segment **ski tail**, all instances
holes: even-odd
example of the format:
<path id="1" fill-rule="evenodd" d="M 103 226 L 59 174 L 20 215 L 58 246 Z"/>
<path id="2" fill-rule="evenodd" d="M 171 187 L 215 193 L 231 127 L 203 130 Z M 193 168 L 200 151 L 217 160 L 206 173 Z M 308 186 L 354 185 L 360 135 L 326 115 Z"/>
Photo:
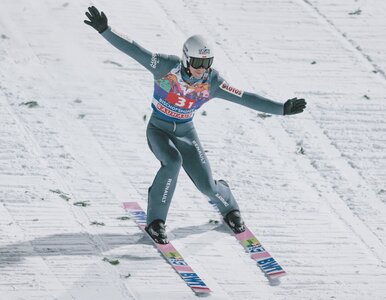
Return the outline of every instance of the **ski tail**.
<path id="1" fill-rule="evenodd" d="M 256 261 L 257 264 L 269 280 L 274 280 L 287 274 L 280 264 L 271 255 L 263 246 L 253 233 L 246 225 L 246 230 L 241 233 L 234 234 L 236 238 L 244 248 L 250 255 L 251 258 Z M 220 211 L 217 206 L 213 201 L 209 199 L 209 203 L 214 207 L 216 211 L 220 213 Z M 224 222 L 229 228 L 229 225 Z"/>
<path id="2" fill-rule="evenodd" d="M 271 255 L 263 246 L 253 233 L 252 233 L 247 226 L 245 231 L 241 233 L 235 234 L 236 238 L 244 248 L 250 255 L 251 258 L 256 261 L 257 264 L 269 279 L 275 279 L 286 275 L 285 271 L 279 263 Z"/>

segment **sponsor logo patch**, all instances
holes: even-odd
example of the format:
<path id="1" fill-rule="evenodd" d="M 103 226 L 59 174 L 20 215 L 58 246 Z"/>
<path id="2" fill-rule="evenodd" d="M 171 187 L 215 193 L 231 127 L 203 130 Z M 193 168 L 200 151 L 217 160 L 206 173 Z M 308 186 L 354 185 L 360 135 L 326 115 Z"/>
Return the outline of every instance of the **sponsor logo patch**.
<path id="1" fill-rule="evenodd" d="M 228 207 L 229 205 L 223 197 L 218 193 L 216 193 L 215 196 L 222 202 L 225 207 Z"/>
<path id="2" fill-rule="evenodd" d="M 199 49 L 199 54 L 202 55 L 209 55 L 210 53 L 210 49 L 206 48 L 202 48 L 204 49 Z"/>
<path id="3" fill-rule="evenodd" d="M 158 63 L 159 63 L 159 59 L 158 58 L 159 54 L 157 53 L 153 53 L 151 58 L 150 65 L 154 70 L 156 68 Z"/>
<path id="4" fill-rule="evenodd" d="M 197 140 L 193 140 L 192 142 L 193 144 L 196 148 L 198 152 L 200 159 L 202 163 L 202 164 L 206 164 L 205 156 L 204 155 L 200 148 L 199 144 L 195 141 Z"/>
<path id="5" fill-rule="evenodd" d="M 241 98 L 243 94 L 243 91 L 238 89 L 231 86 L 225 81 L 220 85 L 220 87 L 221 89 L 228 92 Z"/>
<path id="6" fill-rule="evenodd" d="M 162 199 L 162 202 L 165 203 L 166 203 L 167 197 L 171 183 L 172 183 L 172 179 L 170 178 L 169 178 L 166 184 L 166 185 Z"/>
<path id="7" fill-rule="evenodd" d="M 168 116 L 179 119 L 187 119 L 192 118 L 194 114 L 192 113 L 185 114 L 179 113 L 172 111 L 164 106 L 158 102 L 158 103 L 155 104 L 158 111 L 159 111 Z"/>

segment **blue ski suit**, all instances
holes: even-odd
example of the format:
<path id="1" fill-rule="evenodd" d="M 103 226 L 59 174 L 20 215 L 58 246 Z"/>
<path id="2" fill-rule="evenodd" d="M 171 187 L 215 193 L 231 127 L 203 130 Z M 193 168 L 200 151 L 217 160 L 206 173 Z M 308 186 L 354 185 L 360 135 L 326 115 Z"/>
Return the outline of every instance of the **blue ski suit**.
<path id="1" fill-rule="evenodd" d="M 166 221 L 169 208 L 176 185 L 179 172 L 182 166 L 199 191 L 206 195 L 219 209 L 223 217 L 231 211 L 240 209 L 227 183 L 222 180 L 213 180 L 211 168 L 192 121 L 195 111 L 212 98 L 219 98 L 243 105 L 252 109 L 272 114 L 283 115 L 284 105 L 253 93 L 245 92 L 230 85 L 223 79 L 215 69 L 209 68 L 200 80 L 188 75 L 178 56 L 153 53 L 143 48 L 135 42 L 116 33 L 109 28 L 101 34 L 109 42 L 114 46 L 134 59 L 152 73 L 154 78 L 154 91 L 151 105 L 153 112 L 148 124 L 146 133 L 149 147 L 161 164 L 153 182 L 148 191 L 147 225 L 158 219 Z"/>

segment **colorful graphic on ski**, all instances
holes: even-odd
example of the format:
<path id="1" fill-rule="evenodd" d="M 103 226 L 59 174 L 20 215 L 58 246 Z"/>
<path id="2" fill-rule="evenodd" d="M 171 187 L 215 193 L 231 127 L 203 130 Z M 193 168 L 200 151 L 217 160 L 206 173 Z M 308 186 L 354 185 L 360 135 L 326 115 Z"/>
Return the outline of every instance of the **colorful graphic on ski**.
<path id="1" fill-rule="evenodd" d="M 286 275 L 286 273 L 282 267 L 279 264 L 261 244 L 257 239 L 253 233 L 246 227 L 246 231 L 234 235 L 244 248 L 257 263 L 257 264 L 268 277 L 270 279 L 275 279 Z"/>
<path id="2" fill-rule="evenodd" d="M 246 229 L 243 233 L 234 234 L 236 238 L 244 248 L 250 255 L 252 259 L 256 261 L 257 264 L 261 269 L 270 281 L 278 279 L 278 278 L 286 275 L 286 273 L 280 265 L 270 254 L 262 245 L 252 232 L 245 225 Z M 215 203 L 209 199 L 209 203 L 219 212 L 219 211 Z"/>
<path id="3" fill-rule="evenodd" d="M 167 244 L 159 244 L 155 242 L 149 237 L 153 242 L 156 247 L 170 264 L 174 269 L 181 277 L 190 288 L 198 295 L 209 294 L 211 291 L 204 282 L 193 270 L 187 263 L 180 254 L 170 242 Z M 142 231 L 147 234 L 145 230 L 146 224 L 146 214 L 137 202 L 124 202 L 123 205 L 125 209 L 135 221 Z"/>

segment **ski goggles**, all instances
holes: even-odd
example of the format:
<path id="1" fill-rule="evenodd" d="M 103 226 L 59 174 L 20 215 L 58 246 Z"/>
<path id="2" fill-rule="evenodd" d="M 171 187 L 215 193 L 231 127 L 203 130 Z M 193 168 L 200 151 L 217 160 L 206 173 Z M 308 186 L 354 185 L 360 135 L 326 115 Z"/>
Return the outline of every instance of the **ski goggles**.
<path id="1" fill-rule="evenodd" d="M 189 64 L 191 66 L 195 69 L 198 69 L 202 67 L 205 69 L 209 69 L 212 64 L 214 59 L 214 57 L 208 58 L 202 58 L 190 57 Z"/>

